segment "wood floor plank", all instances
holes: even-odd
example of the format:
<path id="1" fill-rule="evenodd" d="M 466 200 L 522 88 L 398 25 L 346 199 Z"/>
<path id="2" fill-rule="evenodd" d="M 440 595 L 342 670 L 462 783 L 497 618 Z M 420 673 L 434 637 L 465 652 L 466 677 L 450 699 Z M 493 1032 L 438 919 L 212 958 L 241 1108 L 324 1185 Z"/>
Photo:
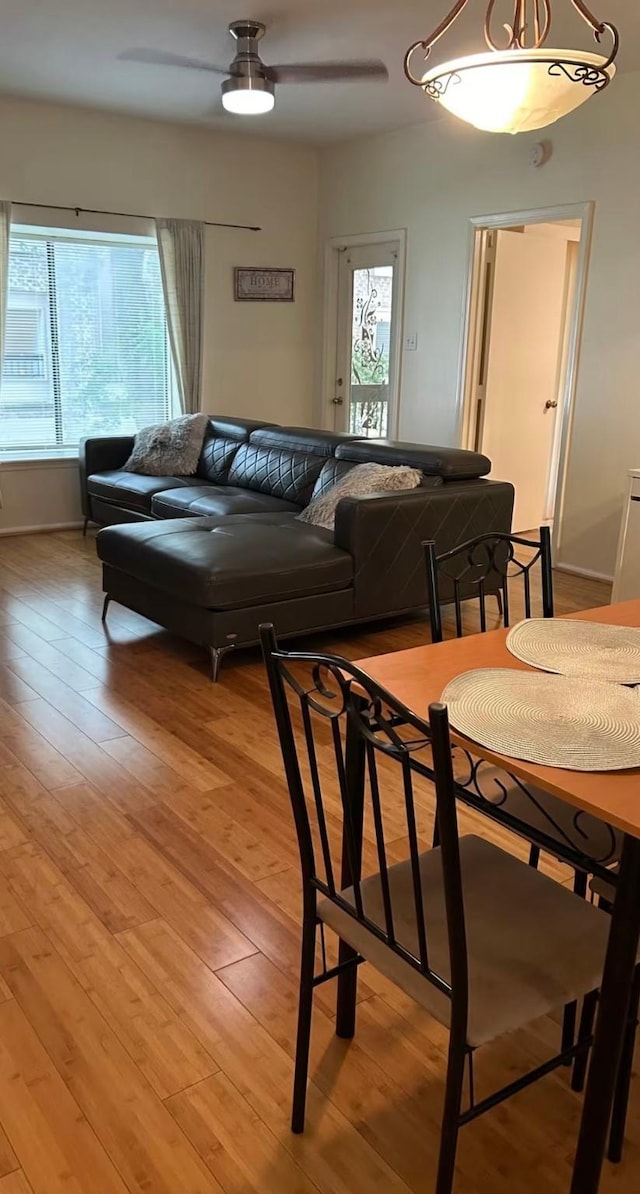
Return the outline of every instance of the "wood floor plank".
<path id="1" fill-rule="evenodd" d="M 74 820 L 55 797 L 44 789 L 24 767 L 0 767 L 0 808 L 7 804 L 19 823 L 27 829 L 32 840 L 39 842 L 106 927 L 114 931 L 152 919 L 155 912 L 114 863 L 111 858 Z"/>
<path id="2" fill-rule="evenodd" d="M 286 914 L 277 906 L 271 903 L 255 885 L 248 883 L 238 871 L 233 871 L 213 847 L 165 808 L 155 807 L 131 818 L 160 854 L 171 861 L 226 919 L 253 944 L 252 953 L 259 949 L 292 976 L 297 974 L 299 963 L 299 932 Z M 332 984 L 318 991 L 318 1000 L 329 1008 L 333 1006 L 335 995 Z M 178 928 L 164 909 L 162 915 Z"/>
<path id="3" fill-rule="evenodd" d="M 14 893 L 10 888 L 6 874 L 0 871 L 0 936 L 6 936 L 32 926 L 34 922 L 31 915 L 27 913 L 26 907 L 21 904 Z"/>
<path id="4" fill-rule="evenodd" d="M 33 1188 L 28 1182 L 22 1170 L 17 1170 L 0 1179 L 0 1194 L 33 1194 Z"/>
<path id="5" fill-rule="evenodd" d="M 87 647 L 76 639 L 71 637 L 55 638 L 55 645 L 58 650 L 93 676 L 95 681 L 104 684 L 108 684 L 110 677 L 110 661 L 100 651 Z M 92 690 L 82 690 L 85 697 Z"/>
<path id="6" fill-rule="evenodd" d="M 221 1194 L 220 1187 L 161 1102 L 142 1078 L 139 1071 L 75 979 L 39 930 L 30 929 L 0 941 L 0 968 L 18 1003 L 32 1025 L 87 1120 L 119 1170 L 131 1194 L 147 1194 L 151 1188 L 158 1194 L 174 1194 L 178 1189 L 187 1194 Z M 11 1131 L 9 1136 L 28 1174 L 30 1172 Z M 0 1031 L 7 1011 L 13 1004 L 0 1005 Z"/>
<path id="7" fill-rule="evenodd" d="M 0 699 L 10 705 L 23 701 L 34 699 L 37 695 L 30 687 L 21 680 L 3 663 L 0 667 Z"/>
<path id="8" fill-rule="evenodd" d="M 133 703 L 115 695 L 105 688 L 88 691 L 87 698 L 119 724 L 125 731 L 152 755 L 159 759 L 191 786 L 202 791 L 208 791 L 217 786 L 222 786 L 228 782 L 227 774 L 209 764 L 172 734 L 163 729 L 156 720 L 149 716 Z"/>
<path id="9" fill-rule="evenodd" d="M 286 863 L 280 851 L 264 842 L 262 835 L 251 832 L 252 819 L 243 815 L 243 800 L 238 801 L 239 807 L 234 808 L 234 800 L 238 800 L 239 795 L 236 784 L 225 788 L 203 792 L 184 786 L 161 792 L 161 802 L 186 823 L 238 872 L 252 883 L 286 869 Z M 219 800 L 218 796 L 224 789 L 228 798 Z M 285 827 L 281 825 L 281 840 L 285 835 Z"/>
<path id="10" fill-rule="evenodd" d="M 25 841 L 26 837 L 24 830 L 18 822 L 8 811 L 5 805 L 0 803 L 0 851 L 11 848 Z M 13 769 L 10 767 L 0 768 L 0 774 Z"/>
<path id="11" fill-rule="evenodd" d="M 135 829 L 127 817 L 116 808 L 89 784 L 74 783 L 55 787 L 52 791 L 55 799 L 69 814 L 80 828 L 84 829 L 98 845 L 105 849 L 112 859 L 121 841 L 134 835 Z"/>
<path id="12" fill-rule="evenodd" d="M 34 659 L 71 687 L 80 692 L 84 688 L 94 687 L 95 679 L 77 664 L 73 663 L 65 656 L 51 643 L 44 640 L 26 627 L 16 624 L 12 624 L 4 628 L 8 637 Z"/>
<path id="13" fill-rule="evenodd" d="M 126 812 L 151 805 L 153 800 L 149 791 L 132 779 L 124 769 L 46 701 L 39 699 L 18 706 L 19 714 L 62 755 L 67 759 L 81 776 L 111 800 L 118 807 Z"/>
<path id="14" fill-rule="evenodd" d="M 4 749 L 10 752 L 12 763 L 21 762 L 48 789 L 70 784 L 81 781 L 82 776 L 63 755 L 59 752 L 12 707 L 0 700 L 0 740 Z M 33 698 L 37 700 L 37 694 L 33 694 Z"/>
<path id="15" fill-rule="evenodd" d="M 0 632 L 0 663 L 7 663 L 13 660 L 25 659 L 29 658 L 24 649 L 18 645 L 5 633 Z M 11 625 L 6 625 L 6 631 L 10 631 Z"/>
<path id="16" fill-rule="evenodd" d="M 408 1187 L 357 1131 L 349 1131 L 347 1119 L 311 1085 L 309 1091 L 309 1131 L 303 1136 L 293 1137 L 289 1126 L 292 1073 L 291 1061 L 271 1037 L 221 983 L 164 923 L 155 922 L 118 935 L 134 958 L 185 1019 L 235 1087 L 323 1194 L 378 1194 L 406 1194 Z"/>
<path id="17" fill-rule="evenodd" d="M 0 1004 L 0 1116 L 17 1159 L 25 1174 L 34 1194 L 86 1194 L 89 1189 L 105 1194 L 127 1194 L 126 1187 L 42 1044 L 27 1017 L 15 1000 Z"/>
<path id="18" fill-rule="evenodd" d="M 261 1194 L 272 1190 L 282 1194 L 317 1194 L 318 1187 L 312 1183 L 224 1073 L 218 1074 L 167 1100 L 167 1105 L 181 1127 L 219 1181 L 226 1194 Z"/>
<path id="19" fill-rule="evenodd" d="M 98 743 L 123 736 L 125 732 L 79 693 L 41 665 L 36 659 L 28 658 L 11 661 L 10 669 L 40 696 L 44 698 L 73 724 L 93 741 Z"/>
<path id="20" fill-rule="evenodd" d="M 157 850 L 141 837 L 134 837 L 120 843 L 118 854 L 120 866 L 131 881 L 157 911 L 213 970 L 256 952 L 257 947 L 253 940 L 238 929 L 234 921 L 227 917 L 209 902 L 200 889 L 191 882 Z"/>
<path id="21" fill-rule="evenodd" d="M 162 995 L 135 965 L 129 956 L 55 867 L 35 846 L 22 853 L 15 851 L 11 863 L 11 885 L 31 900 L 29 905 L 37 922 L 77 980 L 159 1096 L 164 1098 L 214 1072 L 217 1067 L 174 1013 Z"/>
<path id="22" fill-rule="evenodd" d="M 2 1125 L 0 1123 L 0 1176 L 8 1175 L 19 1167 L 19 1162 Z M 0 1183 L 0 1191 L 3 1189 Z"/>

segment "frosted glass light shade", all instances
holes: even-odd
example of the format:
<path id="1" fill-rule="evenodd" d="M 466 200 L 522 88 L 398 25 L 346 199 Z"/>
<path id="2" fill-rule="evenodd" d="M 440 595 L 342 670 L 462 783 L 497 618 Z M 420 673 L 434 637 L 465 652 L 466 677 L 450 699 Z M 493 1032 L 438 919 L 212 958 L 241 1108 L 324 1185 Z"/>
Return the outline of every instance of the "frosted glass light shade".
<path id="1" fill-rule="evenodd" d="M 543 48 L 538 50 L 513 50 L 485 53 L 454 60 L 426 72 L 421 81 L 425 93 L 457 117 L 484 131 L 518 133 L 546 127 L 581 105 L 596 91 L 605 87 L 615 73 L 615 65 L 606 66 L 607 58 L 587 52 Z"/>
<path id="2" fill-rule="evenodd" d="M 270 80 L 262 77 L 237 76 L 225 80 L 221 86 L 223 107 L 228 111 L 240 115 L 254 115 L 263 114 L 272 110 L 275 104 L 274 85 Z"/>

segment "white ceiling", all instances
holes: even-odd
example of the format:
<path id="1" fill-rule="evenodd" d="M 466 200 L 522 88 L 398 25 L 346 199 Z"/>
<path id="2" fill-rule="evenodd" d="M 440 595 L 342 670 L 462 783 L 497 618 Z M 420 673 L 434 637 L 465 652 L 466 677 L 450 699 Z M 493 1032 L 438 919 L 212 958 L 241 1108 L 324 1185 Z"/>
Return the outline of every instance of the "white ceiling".
<path id="1" fill-rule="evenodd" d="M 247 0 L 67 0 L 3 0 L 0 9 L 0 92 L 172 120 L 204 123 L 218 127 L 314 141 L 332 141 L 439 117 L 438 108 L 403 78 L 403 54 L 410 43 L 429 34 L 446 13 L 454 0 Z M 360 57 L 381 57 L 389 67 L 390 83 L 320 84 L 278 87 L 275 112 L 253 119 L 229 116 L 220 109 L 218 77 L 206 73 L 118 60 L 122 51 L 143 47 L 194 56 L 225 66 L 234 55 L 227 22 L 242 17 L 261 19 L 269 28 L 261 48 L 266 63 Z M 619 24 L 622 42 L 619 64 L 623 70 L 640 66 L 640 6 L 636 0 L 588 0 L 600 18 Z M 469 0 L 468 8 L 433 53 L 433 62 L 485 47 L 481 34 L 486 0 Z M 567 0 L 555 0 L 551 43 L 593 49 L 592 35 Z M 512 9 L 508 0 L 497 0 L 498 20 L 507 19 Z"/>

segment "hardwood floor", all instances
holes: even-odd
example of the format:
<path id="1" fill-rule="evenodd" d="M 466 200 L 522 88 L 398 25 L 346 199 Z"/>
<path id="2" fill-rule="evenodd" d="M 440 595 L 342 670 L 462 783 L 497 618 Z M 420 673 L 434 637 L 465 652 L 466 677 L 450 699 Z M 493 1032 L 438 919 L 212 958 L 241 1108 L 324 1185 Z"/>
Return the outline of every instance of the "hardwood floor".
<path id="1" fill-rule="evenodd" d="M 425 1194 L 433 1188 L 447 1034 L 406 997 L 369 968 L 362 967 L 357 1037 L 348 1045 L 333 1033 L 334 991 L 319 990 L 314 1021 L 308 1127 L 303 1138 L 290 1135 L 289 1120 L 298 955 L 299 884 L 295 843 L 260 659 L 254 650 L 226 661 L 219 685 L 210 684 L 205 655 L 114 604 L 106 631 L 100 623 L 101 590 L 93 540 L 71 532 L 0 540 L 0 1194 Z M 581 1106 L 561 1070 L 462 1131 L 456 1194 L 565 1194 Z M 543 1056 L 557 1040 L 557 1023 L 544 1021 L 480 1054 L 477 1072 L 482 1093 Z M 323 635 L 320 645 L 356 657 L 418 644 L 428 637 L 424 619 L 349 635 Z M 640 1082 L 635 1082 L 624 1163 L 605 1170 L 604 1194 L 640 1189 Z M 607 585 L 557 575 L 557 613 L 607 601 Z"/>

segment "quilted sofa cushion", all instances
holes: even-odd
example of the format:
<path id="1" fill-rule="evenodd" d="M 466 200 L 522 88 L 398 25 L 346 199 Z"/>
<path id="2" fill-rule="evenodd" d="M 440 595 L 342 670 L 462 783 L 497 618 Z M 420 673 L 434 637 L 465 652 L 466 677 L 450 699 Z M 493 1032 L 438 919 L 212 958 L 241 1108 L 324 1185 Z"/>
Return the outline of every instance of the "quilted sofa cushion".
<path id="1" fill-rule="evenodd" d="M 285 512 L 300 513 L 298 505 L 273 496 L 256 491 L 227 486 L 209 485 L 205 484 L 186 489 L 178 488 L 165 491 L 156 495 L 152 502 L 152 514 L 157 518 L 193 517 L 197 515 L 216 516 L 242 515 L 246 513 Z"/>
<path id="2" fill-rule="evenodd" d="M 251 443 L 240 445 L 229 470 L 228 485 L 255 490 L 303 506 L 307 505 L 323 464 L 321 457 L 279 447 L 268 447 Z"/>
<path id="3" fill-rule="evenodd" d="M 311 496 L 312 501 L 323 496 L 330 490 L 350 472 L 355 466 L 355 462 L 344 461 L 333 458 L 328 460 L 324 463 L 321 471 L 315 483 Z"/>
<path id="4" fill-rule="evenodd" d="M 268 602 L 335 592 L 350 588 L 353 577 L 353 560 L 348 552 L 335 547 L 332 536 L 317 528 L 302 525 L 290 514 L 259 516 L 259 534 L 255 517 L 240 516 L 223 521 L 213 518 L 202 518 L 103 528 L 97 539 L 98 556 L 103 562 L 192 605 L 216 610 L 237 609 Z"/>
<path id="5" fill-rule="evenodd" d="M 136 474 L 121 469 L 92 474 L 87 481 L 87 490 L 89 495 L 123 509 L 134 510 L 140 514 L 150 515 L 152 500 L 155 495 L 166 490 L 180 488 L 189 489 L 200 484 L 198 477 L 156 476 Z"/>
<path id="6" fill-rule="evenodd" d="M 223 436 L 211 435 L 205 437 L 202 450 L 197 468 L 197 476 L 213 484 L 223 484 L 227 481 L 230 467 L 239 447 L 239 441 Z"/>

